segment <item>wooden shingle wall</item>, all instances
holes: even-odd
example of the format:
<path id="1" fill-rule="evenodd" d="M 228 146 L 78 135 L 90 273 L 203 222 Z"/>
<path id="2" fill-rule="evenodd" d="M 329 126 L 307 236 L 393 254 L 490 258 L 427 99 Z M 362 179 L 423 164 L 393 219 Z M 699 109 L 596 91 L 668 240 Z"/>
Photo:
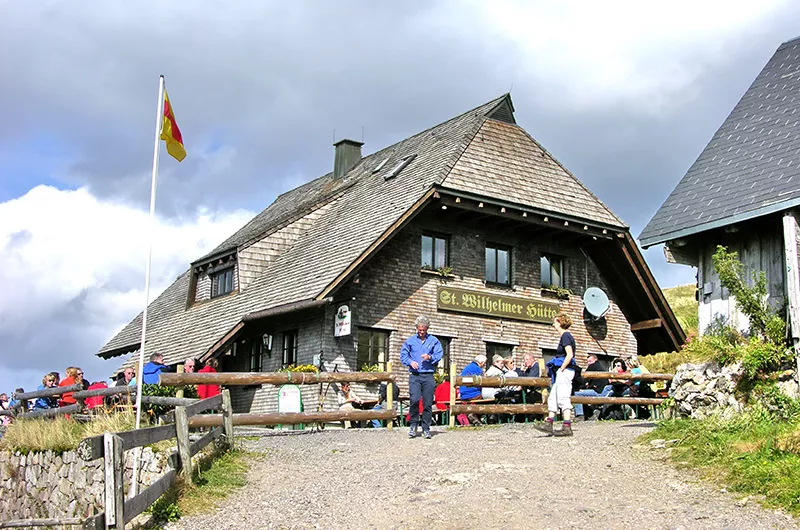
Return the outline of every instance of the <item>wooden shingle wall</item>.
<path id="1" fill-rule="evenodd" d="M 331 207 L 332 202 L 326 204 L 292 223 L 272 233 L 244 248 L 239 251 L 239 279 L 242 290 L 246 289 L 248 285 L 262 273 L 274 258 L 289 249 L 311 225 Z"/>

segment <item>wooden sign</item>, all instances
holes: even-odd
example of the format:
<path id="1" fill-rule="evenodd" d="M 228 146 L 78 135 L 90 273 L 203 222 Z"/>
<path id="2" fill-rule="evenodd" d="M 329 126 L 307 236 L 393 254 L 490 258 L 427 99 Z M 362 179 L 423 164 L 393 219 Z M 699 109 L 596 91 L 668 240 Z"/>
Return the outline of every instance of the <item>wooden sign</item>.
<path id="1" fill-rule="evenodd" d="M 437 291 L 437 309 L 442 310 L 468 313 L 486 316 L 550 324 L 555 316 L 560 312 L 559 304 L 524 298 L 492 294 L 476 291 L 444 287 L 439 287 Z"/>

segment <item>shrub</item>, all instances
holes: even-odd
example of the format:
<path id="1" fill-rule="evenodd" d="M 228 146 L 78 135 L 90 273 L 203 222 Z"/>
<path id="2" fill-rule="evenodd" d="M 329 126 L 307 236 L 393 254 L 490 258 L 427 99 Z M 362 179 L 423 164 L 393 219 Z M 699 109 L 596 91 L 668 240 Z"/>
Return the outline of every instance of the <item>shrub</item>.
<path id="1" fill-rule="evenodd" d="M 311 364 L 306 364 L 294 366 L 296 365 L 291 364 L 277 371 L 280 372 L 300 372 L 317 373 L 319 370 L 315 365 Z"/>

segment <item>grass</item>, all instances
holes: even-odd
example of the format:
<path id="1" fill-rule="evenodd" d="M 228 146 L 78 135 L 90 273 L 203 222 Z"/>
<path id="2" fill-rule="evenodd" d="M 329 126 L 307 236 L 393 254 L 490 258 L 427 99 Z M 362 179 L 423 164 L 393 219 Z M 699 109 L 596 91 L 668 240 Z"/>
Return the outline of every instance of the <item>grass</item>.
<path id="1" fill-rule="evenodd" d="M 159 523 L 177 520 L 181 517 L 195 515 L 212 511 L 218 503 L 246 484 L 246 476 L 250 454 L 240 450 L 225 452 L 214 452 L 201 459 L 195 466 L 194 484 L 190 485 L 179 481 L 149 508 L 157 524 L 152 528 L 160 528 Z"/>
<path id="2" fill-rule="evenodd" d="M 643 435 L 643 441 L 658 439 L 678 439 L 673 446 L 670 458 L 681 466 L 697 469 L 704 477 L 725 486 L 728 491 L 745 495 L 759 496 L 764 504 L 772 508 L 781 508 L 796 516 L 800 514 L 800 420 L 796 419 L 788 422 L 777 421 L 761 409 L 756 409 L 726 421 L 715 418 L 703 420 L 682 419 L 665 421 L 651 432 Z"/>
<path id="3" fill-rule="evenodd" d="M 695 297 L 696 286 L 693 284 L 686 285 L 663 289 L 663 292 L 669 304 L 676 316 L 680 324 L 687 335 L 693 332 L 696 334 L 698 326 L 698 303 Z"/>
<path id="4" fill-rule="evenodd" d="M 22 420 L 16 420 L 8 427 L 0 442 L 0 450 L 19 451 L 25 453 L 51 450 L 57 452 L 61 452 L 75 449 L 80 441 L 85 438 L 109 432 L 116 432 L 132 430 L 135 424 L 135 415 L 132 410 L 106 415 L 99 415 L 90 422 L 79 422 L 63 417 Z"/>

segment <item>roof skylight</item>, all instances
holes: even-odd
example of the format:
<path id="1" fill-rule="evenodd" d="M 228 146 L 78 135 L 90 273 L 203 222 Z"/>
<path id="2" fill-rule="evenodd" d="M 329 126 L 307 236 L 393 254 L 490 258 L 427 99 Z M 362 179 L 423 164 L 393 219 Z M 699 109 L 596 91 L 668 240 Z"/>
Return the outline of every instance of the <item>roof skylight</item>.
<path id="1" fill-rule="evenodd" d="M 392 170 L 391 172 L 384 177 L 386 181 L 391 178 L 396 177 L 404 168 L 410 164 L 414 159 L 417 155 L 413 154 L 405 157 L 401 160 L 398 163 Z"/>

